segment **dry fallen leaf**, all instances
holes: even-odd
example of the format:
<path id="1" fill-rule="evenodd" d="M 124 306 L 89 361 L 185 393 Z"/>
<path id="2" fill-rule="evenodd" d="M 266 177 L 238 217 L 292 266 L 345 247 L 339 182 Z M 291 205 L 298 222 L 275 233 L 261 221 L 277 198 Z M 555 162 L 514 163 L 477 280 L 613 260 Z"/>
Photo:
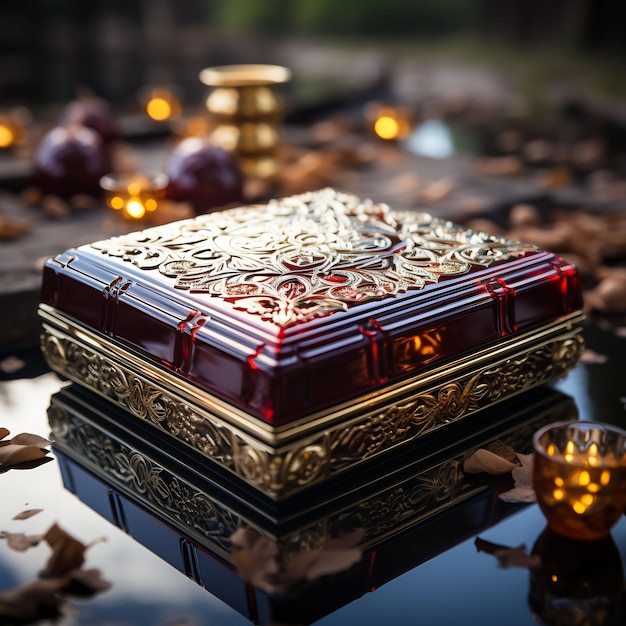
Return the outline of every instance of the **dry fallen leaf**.
<path id="1" fill-rule="evenodd" d="M 61 614 L 60 610 L 64 600 L 58 595 L 65 581 L 57 579 L 37 580 L 30 583 L 11 589 L 0 594 L 0 623 L 31 623 L 37 620 L 58 618 Z"/>
<path id="2" fill-rule="evenodd" d="M 448 197 L 453 192 L 455 185 L 453 181 L 447 178 L 444 178 L 430 183 L 421 189 L 416 200 L 419 203 L 433 203 L 438 202 Z"/>
<path id="3" fill-rule="evenodd" d="M 32 227 L 31 223 L 26 220 L 18 220 L 2 216 L 0 216 L 0 241 L 5 240 L 5 241 L 17 239 L 30 231 Z"/>
<path id="4" fill-rule="evenodd" d="M 233 563 L 242 579 L 259 588 L 269 588 L 271 577 L 279 572 L 279 565 L 277 560 L 278 552 L 278 547 L 275 541 L 262 536 L 255 530 L 248 528 L 238 528 L 230 538 L 233 545 L 232 556 Z"/>
<path id="5" fill-rule="evenodd" d="M 0 371 L 7 374 L 12 374 L 24 368 L 26 364 L 23 360 L 17 357 L 13 356 L 8 356 L 0 360 Z"/>
<path id="6" fill-rule="evenodd" d="M 337 538 L 326 541 L 319 549 L 301 552 L 290 555 L 285 564 L 285 582 L 289 585 L 301 580 L 314 580 L 322 576 L 346 570 L 361 559 L 362 550 L 357 547 L 365 534 L 362 528 Z"/>
<path id="7" fill-rule="evenodd" d="M 536 495 L 533 486 L 533 477 L 532 479 L 534 454 L 522 454 L 518 453 L 517 456 L 521 465 L 512 470 L 512 477 L 514 481 L 514 487 L 510 490 L 499 494 L 500 499 L 511 502 L 536 502 Z"/>
<path id="8" fill-rule="evenodd" d="M 497 558 L 500 567 L 520 567 L 530 569 L 539 566 L 539 561 L 535 556 L 527 554 L 525 545 L 510 547 L 489 542 L 478 537 L 475 540 L 475 545 L 478 552 L 484 552 L 492 555 Z"/>
<path id="9" fill-rule="evenodd" d="M 0 534 L 0 538 L 6 539 L 8 547 L 18 552 L 23 552 L 30 548 L 38 545 L 43 538 L 43 535 L 26 535 L 22 533 L 9 533 L 3 530 Z"/>
<path id="10" fill-rule="evenodd" d="M 46 456 L 49 452 L 44 447 L 51 444 L 50 441 L 38 435 L 27 433 L 22 433 L 17 435 L 11 439 L 5 440 L 5 437 L 11 433 L 7 428 L 0 428 L 0 461 L 0 468 L 5 469 L 13 467 L 23 466 L 28 463 L 46 460 Z"/>
<path id="11" fill-rule="evenodd" d="M 247 528 L 240 528 L 232 536 L 233 548 L 232 557 L 239 574 L 244 580 L 254 586 L 271 593 L 281 592 L 304 580 L 313 580 L 325 575 L 339 572 L 349 568 L 361 558 L 362 551 L 357 547 L 365 532 L 360 529 L 341 537 L 329 540 L 316 549 L 289 554 L 282 562 L 277 543 L 269 538 L 263 537 L 255 530 Z"/>
<path id="12" fill-rule="evenodd" d="M 0 593 L 0 624 L 21 624 L 38 623 L 43 620 L 60 618 L 68 597 L 87 597 L 109 589 L 111 584 L 102 578 L 100 571 L 96 569 L 81 570 L 84 559 L 85 546 L 55 524 L 44 535 L 28 537 L 18 534 L 0 533 L 0 537 L 15 543 L 14 549 L 26 548 L 45 539 L 52 549 L 52 554 L 39 579 L 7 591 Z M 33 510 L 25 513 L 36 514 Z"/>
<path id="13" fill-rule="evenodd" d="M 99 569 L 75 569 L 68 576 L 68 582 L 63 586 L 63 593 L 69 596 L 82 597 L 91 596 L 97 593 L 105 591 L 111 588 L 111 583 L 103 578 Z"/>
<path id="14" fill-rule="evenodd" d="M 516 465 L 492 452 L 486 449 L 479 449 L 464 461 L 463 470 L 468 473 L 477 473 L 486 472 L 490 474 L 502 474 L 510 472 L 516 467 Z"/>
<path id="15" fill-rule="evenodd" d="M 513 488 L 498 494 L 500 499 L 512 502 L 536 502 L 536 497 L 532 482 L 533 454 L 523 454 L 516 452 L 509 446 L 497 441 L 487 446 L 475 451 L 464 460 L 463 470 L 467 473 L 472 474 L 487 473 L 491 475 L 500 475 L 510 473 L 514 483 Z"/>
<path id="16" fill-rule="evenodd" d="M 19 513 L 12 518 L 14 520 L 24 520 L 29 518 L 43 511 L 43 509 L 28 509 L 30 510 L 25 510 Z"/>
<path id="17" fill-rule="evenodd" d="M 42 538 L 48 543 L 52 550 L 51 554 L 45 568 L 39 575 L 43 578 L 49 578 L 63 576 L 67 574 L 73 570 L 81 567 L 84 561 L 84 554 L 87 547 L 82 543 L 74 538 L 56 524 L 54 524 L 46 533 Z"/>
<path id="18" fill-rule="evenodd" d="M 608 358 L 607 356 L 598 353 L 590 349 L 585 349 L 582 354 L 580 358 L 580 362 L 586 364 L 603 364 L 607 362 Z"/>

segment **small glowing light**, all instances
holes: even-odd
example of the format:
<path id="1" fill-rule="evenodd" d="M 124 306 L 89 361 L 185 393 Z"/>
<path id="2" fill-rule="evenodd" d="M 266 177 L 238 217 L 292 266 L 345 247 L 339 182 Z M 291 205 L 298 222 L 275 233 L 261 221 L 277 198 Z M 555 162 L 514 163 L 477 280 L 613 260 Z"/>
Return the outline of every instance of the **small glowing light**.
<path id="1" fill-rule="evenodd" d="M 572 506 L 573 510 L 578 514 L 582 514 L 586 511 L 587 507 L 581 502 L 580 501 L 576 501 Z"/>
<path id="2" fill-rule="evenodd" d="M 169 119 L 172 115 L 172 106 L 169 101 L 161 97 L 154 97 L 146 104 L 146 111 L 151 118 L 158 121 L 163 121 Z"/>
<path id="3" fill-rule="evenodd" d="M 374 129 L 377 135 L 383 139 L 388 140 L 396 139 L 399 136 L 400 126 L 397 120 L 392 117 L 384 115 L 375 120 Z"/>
<path id="4" fill-rule="evenodd" d="M 127 213 L 130 217 L 138 219 L 142 218 L 145 214 L 145 207 L 140 201 L 136 199 L 132 199 L 127 203 L 126 208 Z"/>
<path id="5" fill-rule="evenodd" d="M 11 128 L 3 124 L 0 124 L 0 148 L 6 148 L 12 145 L 15 140 L 15 134 Z"/>
<path id="6" fill-rule="evenodd" d="M 578 478 L 578 482 L 580 486 L 584 486 L 588 485 L 591 481 L 590 475 L 587 471 L 583 470 L 584 471 L 581 471 Z"/>
<path id="7" fill-rule="evenodd" d="M 120 210 L 123 208 L 124 204 L 124 200 L 119 196 L 114 196 L 110 198 L 109 203 L 110 207 L 116 210 Z"/>
<path id="8" fill-rule="evenodd" d="M 550 443 L 547 447 L 546 449 L 546 453 L 550 456 L 554 456 L 555 455 L 557 451 L 555 445 Z"/>
<path id="9" fill-rule="evenodd" d="M 139 194 L 141 192 L 141 188 L 142 188 L 140 183 L 136 181 L 131 181 L 128 185 L 127 190 L 130 195 L 135 196 Z"/>
<path id="10" fill-rule="evenodd" d="M 591 506 L 596 498 L 591 494 L 583 494 L 580 499 L 581 502 L 587 507 Z"/>
<path id="11" fill-rule="evenodd" d="M 112 174 L 102 177 L 99 184 L 107 193 L 107 205 L 117 211 L 121 211 L 121 217 L 133 220 L 141 220 L 147 217 L 147 213 L 153 214 L 159 207 L 159 198 L 163 198 L 167 180 L 167 176 L 157 173 L 137 173 L 132 175 Z M 154 219 L 154 215 L 149 215 L 150 219 Z"/>
<path id="12" fill-rule="evenodd" d="M 604 486 L 608 485 L 610 481 L 611 475 L 609 471 L 610 470 L 605 470 L 601 473 L 600 480 L 600 484 Z"/>
<path id="13" fill-rule="evenodd" d="M 563 490 L 561 489 L 554 489 L 553 492 L 553 496 L 555 500 L 561 500 L 563 499 L 565 494 Z"/>
<path id="14" fill-rule="evenodd" d="M 555 583 L 558 581 L 558 576 L 556 574 L 552 574 L 551 577 L 551 581 Z"/>
<path id="15" fill-rule="evenodd" d="M 562 477 L 558 476 L 557 475 L 554 479 L 555 486 L 562 487 L 564 486 L 564 481 Z"/>

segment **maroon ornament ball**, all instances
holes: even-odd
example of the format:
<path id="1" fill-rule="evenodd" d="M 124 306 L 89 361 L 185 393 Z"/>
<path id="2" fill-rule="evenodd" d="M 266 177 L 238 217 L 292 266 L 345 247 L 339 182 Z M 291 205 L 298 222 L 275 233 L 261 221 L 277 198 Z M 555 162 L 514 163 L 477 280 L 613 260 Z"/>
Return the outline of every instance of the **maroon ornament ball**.
<path id="1" fill-rule="evenodd" d="M 166 170 L 169 181 L 165 196 L 174 201 L 191 203 L 196 214 L 203 214 L 229 204 L 241 202 L 243 198 L 243 176 L 236 157 L 234 154 L 199 137 L 190 137 L 180 142 L 174 149 L 169 159 Z"/>
<path id="2" fill-rule="evenodd" d="M 66 198 L 79 194 L 101 195 L 99 183 L 100 178 L 110 170 L 109 160 L 100 135 L 92 129 L 81 126 L 72 126 L 68 127 L 56 126 L 45 134 L 34 151 L 33 160 L 33 172 L 35 183 L 43 194 L 53 194 Z"/>
<path id="3" fill-rule="evenodd" d="M 94 96 L 84 96 L 76 99 L 67 104 L 61 116 L 60 125 L 67 127 L 77 125 L 85 126 L 94 130 L 100 135 L 106 144 L 120 137 L 120 133 L 109 105 L 105 100 Z"/>

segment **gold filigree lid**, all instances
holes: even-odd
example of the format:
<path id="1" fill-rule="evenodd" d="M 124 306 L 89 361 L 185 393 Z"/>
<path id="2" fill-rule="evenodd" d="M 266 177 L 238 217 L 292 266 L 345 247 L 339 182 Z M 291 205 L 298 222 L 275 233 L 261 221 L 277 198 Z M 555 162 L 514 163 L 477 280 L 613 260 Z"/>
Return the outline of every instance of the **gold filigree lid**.
<path id="1" fill-rule="evenodd" d="M 483 267 L 538 251 L 534 246 L 471 230 L 423 212 L 394 211 L 385 205 L 327 188 L 257 205 L 226 210 L 93 243 L 90 248 L 144 270 L 156 270 L 174 288 L 192 293 L 203 293 L 228 301 L 237 309 L 284 327 L 348 309 L 363 303 L 393 297 L 409 290 L 420 290 L 430 283 L 470 272 L 472 268 Z"/>

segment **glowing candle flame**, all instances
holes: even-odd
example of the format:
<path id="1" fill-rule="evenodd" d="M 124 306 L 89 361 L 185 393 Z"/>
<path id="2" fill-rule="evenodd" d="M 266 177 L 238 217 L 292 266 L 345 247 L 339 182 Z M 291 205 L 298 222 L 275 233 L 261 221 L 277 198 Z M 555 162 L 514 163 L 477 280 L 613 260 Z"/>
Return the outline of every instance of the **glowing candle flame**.
<path id="1" fill-rule="evenodd" d="M 382 138 L 388 140 L 397 138 L 400 129 L 398 121 L 389 116 L 382 116 L 377 119 L 374 125 L 374 129 L 377 135 Z"/>
<path id="2" fill-rule="evenodd" d="M 108 192 L 107 199 L 107 205 L 122 217 L 132 220 L 142 220 L 150 213 L 157 211 L 159 199 L 164 197 L 165 190 L 167 183 L 167 177 L 163 174 L 156 173 L 152 174 L 137 174 L 130 176 L 111 174 L 103 177 L 100 182 L 102 188 Z"/>
<path id="3" fill-rule="evenodd" d="M 163 121 L 170 118 L 172 112 L 172 108 L 169 102 L 163 98 L 153 98 L 148 103 L 146 107 L 146 111 L 151 118 L 159 121 Z"/>
<path id="4" fill-rule="evenodd" d="M 12 145 L 15 140 L 15 134 L 13 130 L 8 126 L 4 124 L 0 124 L 0 148 L 6 148 Z"/>
<path id="5" fill-rule="evenodd" d="M 138 198 L 132 198 L 126 205 L 126 211 L 130 217 L 135 219 L 139 219 L 144 216 L 146 211 L 144 206 Z"/>
<path id="6" fill-rule="evenodd" d="M 177 97 L 172 89 L 163 87 L 158 87 L 150 90 L 141 97 L 144 103 L 146 114 L 155 121 L 165 121 L 177 118 L 181 112 L 181 106 Z"/>
<path id="7" fill-rule="evenodd" d="M 386 105 L 382 106 L 369 106 L 366 114 L 371 121 L 373 130 L 378 137 L 387 141 L 401 140 L 406 138 L 409 134 L 411 130 L 410 112 L 405 108 Z"/>

